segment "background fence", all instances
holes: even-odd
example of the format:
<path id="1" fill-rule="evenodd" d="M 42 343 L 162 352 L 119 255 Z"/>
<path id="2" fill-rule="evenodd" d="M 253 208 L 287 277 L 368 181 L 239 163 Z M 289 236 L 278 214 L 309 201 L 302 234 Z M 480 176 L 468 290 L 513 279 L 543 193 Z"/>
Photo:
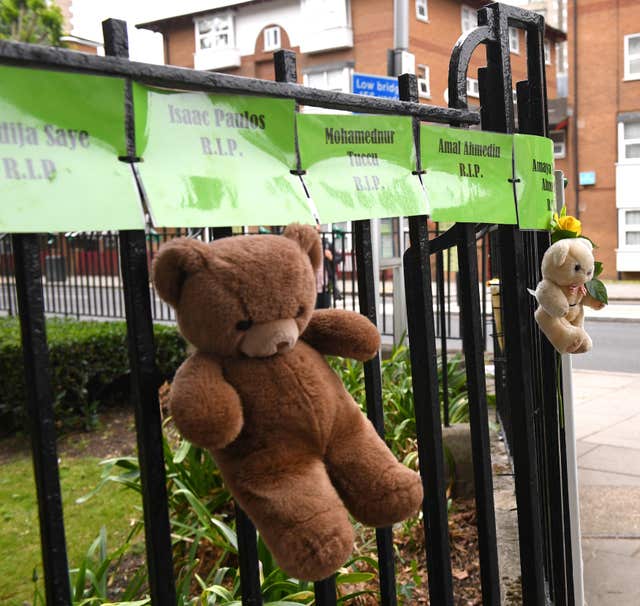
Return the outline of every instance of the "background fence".
<path id="1" fill-rule="evenodd" d="M 87 319 L 122 319 L 126 318 L 123 284 L 119 261 L 120 251 L 118 233 L 106 231 L 85 233 L 45 234 L 39 236 L 40 263 L 43 280 L 45 313 L 49 315 Z M 355 261 L 354 236 L 352 231 L 338 229 L 320 232 L 325 247 L 332 251 L 333 262 L 325 261 L 324 286 L 332 307 L 359 311 L 357 266 Z M 442 268 L 433 270 L 433 303 L 436 316 L 436 336 L 445 338 L 444 349 L 459 348 L 461 340 L 458 288 L 457 258 L 455 254 L 440 255 Z M 402 276 L 398 266 L 379 268 L 379 328 L 383 336 L 399 341 L 406 329 Z M 15 316 L 18 310 L 14 273 L 14 260 L 10 237 L 3 233 L 0 237 L 0 311 Z M 489 228 L 483 228 L 477 235 L 478 258 L 480 262 L 480 286 L 483 338 L 490 348 L 491 310 L 485 285 L 489 277 Z M 164 228 L 148 232 L 146 238 L 149 269 L 155 253 L 163 243 L 175 237 L 186 236 L 212 241 L 213 229 Z M 149 282 L 153 321 L 175 322 L 174 310 L 159 298 Z M 404 231 L 402 255 L 409 246 L 409 233 Z M 431 239 L 437 237 L 442 231 L 437 226 L 428 232 Z M 240 233 L 251 233 L 246 227 Z M 261 233 L 258 227 L 250 231 Z M 280 228 L 271 228 L 277 234 Z"/>

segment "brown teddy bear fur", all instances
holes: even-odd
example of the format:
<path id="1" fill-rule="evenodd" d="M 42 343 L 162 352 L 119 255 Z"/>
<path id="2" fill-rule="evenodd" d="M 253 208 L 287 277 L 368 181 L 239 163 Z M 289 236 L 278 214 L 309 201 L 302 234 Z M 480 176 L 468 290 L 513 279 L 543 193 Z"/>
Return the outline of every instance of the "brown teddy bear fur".
<path id="1" fill-rule="evenodd" d="M 366 360 L 376 356 L 380 342 L 376 327 L 360 314 L 342 310 L 315 310 L 315 273 L 323 259 L 320 237 L 312 227 L 293 224 L 280 236 L 267 235 L 230 237 L 208 244 L 180 237 L 162 246 L 152 268 L 158 294 L 175 308 L 179 329 L 196 350 L 180 367 L 171 386 L 170 401 L 174 421 L 186 439 L 211 451 L 233 496 L 255 524 L 279 565 L 289 574 L 304 581 L 327 578 L 348 559 L 353 547 L 354 533 L 347 512 L 361 522 L 375 527 L 389 526 L 416 513 L 424 497 L 419 475 L 398 463 L 325 360 L 327 354 Z"/>
<path id="2" fill-rule="evenodd" d="M 593 277 L 594 261 L 591 242 L 583 238 L 563 239 L 551 245 L 544 254 L 541 266 L 542 279 L 537 286 L 535 296 L 539 304 L 535 314 L 536 321 L 555 349 L 561 353 L 587 353 L 592 347 L 592 341 L 584 328 L 584 304 L 596 309 L 601 309 L 605 305 L 587 293 L 584 284 Z"/>

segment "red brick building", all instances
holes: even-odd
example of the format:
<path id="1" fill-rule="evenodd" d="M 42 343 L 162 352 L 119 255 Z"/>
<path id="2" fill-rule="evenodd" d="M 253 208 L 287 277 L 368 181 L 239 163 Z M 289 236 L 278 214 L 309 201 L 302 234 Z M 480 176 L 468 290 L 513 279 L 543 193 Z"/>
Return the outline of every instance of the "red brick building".
<path id="1" fill-rule="evenodd" d="M 569 120 L 566 170 L 570 178 L 567 196 L 569 209 L 582 220 L 585 233 L 600 246 L 597 257 L 605 263 L 606 276 L 638 277 L 640 270 L 640 2 L 636 0 L 581 0 L 569 2 L 568 22 L 569 57 L 572 67 L 569 78 L 570 92 L 569 102 L 574 114 Z"/>
<path id="2" fill-rule="evenodd" d="M 194 13 L 173 15 L 137 26 L 163 33 L 165 63 L 174 65 L 268 79 L 273 79 L 272 52 L 280 48 L 289 48 L 297 53 L 299 82 L 318 88 L 351 92 L 353 74 L 387 75 L 387 50 L 394 48 L 394 13 L 392 0 L 261 0 L 239 1 L 211 0 L 210 9 Z M 477 8 L 489 3 L 488 0 L 409 0 L 409 52 L 416 62 L 405 71 L 414 70 L 418 77 L 421 102 L 447 106 L 448 68 L 452 48 L 462 33 L 477 26 Z M 567 38 L 562 31 L 548 26 L 545 43 L 549 97 L 556 97 L 556 45 Z M 511 29 L 511 55 L 514 83 L 525 78 L 526 69 L 524 32 Z M 484 47 L 476 51 L 469 68 L 468 92 L 471 105 L 478 96 L 477 68 L 485 65 Z M 557 118 L 566 123 L 566 110 Z"/>

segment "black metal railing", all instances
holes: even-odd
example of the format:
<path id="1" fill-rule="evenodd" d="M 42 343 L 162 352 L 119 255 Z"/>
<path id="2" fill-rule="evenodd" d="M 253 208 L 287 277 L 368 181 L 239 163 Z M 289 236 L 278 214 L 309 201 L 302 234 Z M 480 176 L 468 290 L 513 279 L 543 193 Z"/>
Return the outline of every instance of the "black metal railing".
<path id="1" fill-rule="evenodd" d="M 412 75 L 400 76 L 401 101 L 392 101 L 317 90 L 295 84 L 295 56 L 287 50 L 275 54 L 277 82 L 129 62 L 125 23 L 111 20 L 104 23 L 106 58 L 62 50 L 0 41 L 0 63 L 115 76 L 152 85 L 198 91 L 261 95 L 295 99 L 298 103 L 363 113 L 386 113 L 413 117 L 416 134 L 421 120 L 460 126 L 481 123 L 483 130 L 514 132 L 508 27 L 526 29 L 528 80 L 517 84 L 520 131 L 547 135 L 543 40 L 544 22 L 540 15 L 496 3 L 479 10 L 479 26 L 461 38 L 454 48 L 449 71 L 450 109 L 418 104 L 417 81 Z M 444 251 L 455 248 L 458 260 L 458 295 L 469 396 L 483 605 L 499 605 L 500 596 L 483 355 L 484 345 L 476 238 L 482 227 L 459 223 L 430 240 L 426 215 L 409 218 L 409 244 L 403 259 L 420 471 L 425 491 L 423 510 L 430 604 L 453 606 L 454 600 L 449 542 L 437 367 L 438 346 L 431 280 L 444 281 Z M 525 290 L 537 281 L 540 256 L 548 244 L 547 234 L 525 234 L 512 226 L 500 226 L 492 238 L 491 255 L 500 271 L 505 343 L 504 361 L 507 393 L 511 406 L 512 449 L 517 497 L 524 604 L 571 603 L 570 547 L 563 521 L 567 507 L 562 472 L 564 452 L 555 438 L 561 434 L 555 389 L 557 382 L 555 359 L 534 325 L 530 298 Z M 42 255 L 42 236 L 16 233 L 12 235 L 13 267 L 3 267 L 1 272 L 14 275 L 22 333 L 30 426 L 38 499 L 47 604 L 66 605 L 70 603 L 62 502 L 60 492 L 45 323 L 46 304 L 63 304 L 65 297 L 55 280 L 42 281 L 42 271 L 60 277 L 59 254 Z M 108 249 L 118 253 L 128 338 L 142 484 L 149 590 L 154 606 L 176 604 L 152 329 L 154 303 L 149 287 L 149 236 L 143 230 L 121 231 Z M 356 221 L 353 228 L 357 274 L 358 309 L 375 322 L 377 316 L 370 222 Z M 236 512 L 243 604 L 261 605 L 255 529 L 240 510 Z M 389 606 L 397 604 L 394 570 L 393 531 L 389 528 L 376 531 L 380 569 L 380 603 Z M 383 432 L 379 358 L 365 364 L 367 412 L 378 431 Z M 479 44 L 486 46 L 487 66 L 479 70 L 481 113 L 467 110 L 466 83 L 469 59 Z M 134 177 L 138 179 L 130 98 L 126 99 L 128 154 L 122 160 L 130 163 Z M 73 262 L 84 267 L 112 268 L 115 257 L 101 258 L 81 249 Z M 337 603 L 333 578 L 316 583 L 316 604 L 323 606 Z M 103 309 L 119 310 L 112 292 L 102 301 Z M 15 310 L 15 301 L 3 285 L 2 296 L 8 310 Z M 215 228 L 213 238 L 231 235 L 231 229 Z M 445 317 L 441 315 L 437 321 L 443 334 Z"/>

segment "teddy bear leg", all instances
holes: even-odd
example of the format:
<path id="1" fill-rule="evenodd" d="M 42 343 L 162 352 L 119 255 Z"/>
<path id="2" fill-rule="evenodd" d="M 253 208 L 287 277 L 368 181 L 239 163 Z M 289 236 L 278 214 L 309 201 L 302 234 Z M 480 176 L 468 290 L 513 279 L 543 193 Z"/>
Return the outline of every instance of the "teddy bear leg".
<path id="1" fill-rule="evenodd" d="M 584 329 L 580 329 L 584 332 L 582 341 L 580 345 L 573 353 L 585 353 L 591 350 L 593 345 L 592 340 L 588 334 Z"/>
<path id="2" fill-rule="evenodd" d="M 271 467 L 265 472 L 264 463 L 244 465 L 237 482 L 229 482 L 231 490 L 241 506 L 254 523 L 279 566 L 288 574 L 298 579 L 316 581 L 329 577 L 348 559 L 353 549 L 354 533 L 345 508 L 329 479 L 323 463 L 317 459 L 304 460 L 305 454 L 296 458 L 295 465 Z"/>
<path id="3" fill-rule="evenodd" d="M 572 325 L 563 318 L 557 318 L 549 316 L 542 308 L 538 308 L 535 314 L 536 320 L 541 330 L 557 351 L 561 353 L 574 353 L 581 345 L 584 339 L 584 331 L 580 328 Z"/>
<path id="4" fill-rule="evenodd" d="M 415 515 L 422 504 L 423 496 L 422 482 L 419 474 L 400 464 L 356 405 L 342 417 L 342 429 L 334 432 L 335 437 L 327 448 L 327 465 L 330 477 L 348 509 L 355 518 L 368 525 L 376 527 L 388 526 Z"/>

